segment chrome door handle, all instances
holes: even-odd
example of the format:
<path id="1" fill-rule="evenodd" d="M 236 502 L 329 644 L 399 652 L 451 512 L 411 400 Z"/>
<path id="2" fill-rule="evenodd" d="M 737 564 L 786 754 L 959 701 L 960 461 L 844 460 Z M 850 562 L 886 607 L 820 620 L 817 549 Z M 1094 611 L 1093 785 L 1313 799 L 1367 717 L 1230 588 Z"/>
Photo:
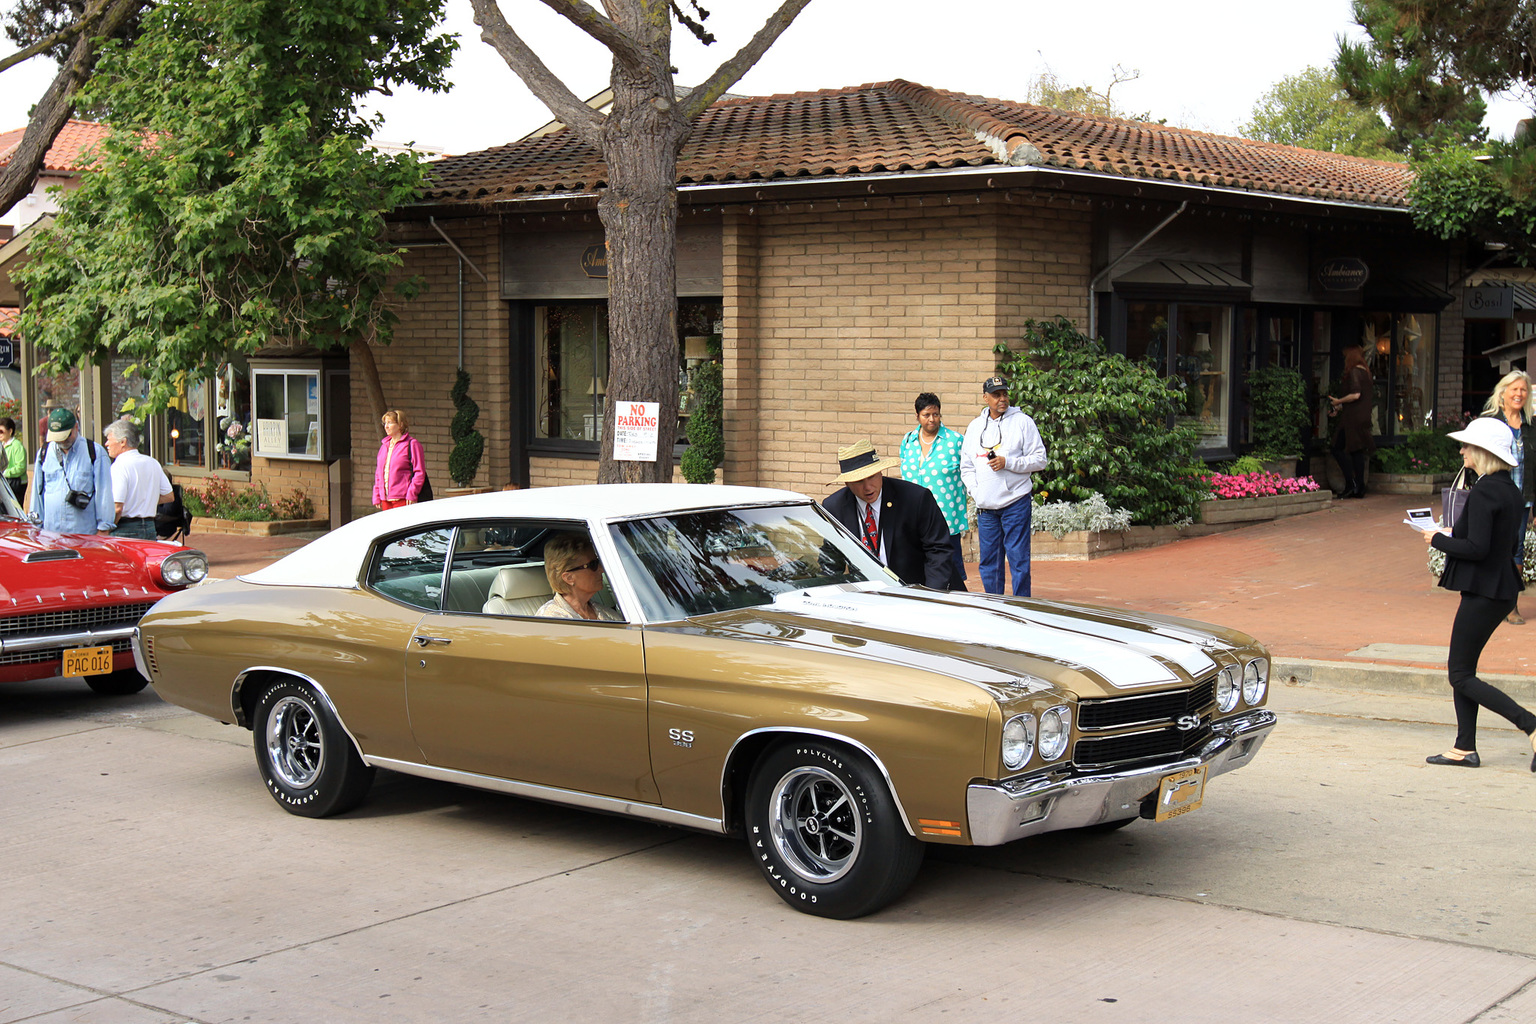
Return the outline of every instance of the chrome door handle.
<path id="1" fill-rule="evenodd" d="M 424 647 L 430 644 L 436 644 L 447 645 L 451 643 L 451 639 L 424 635 L 416 635 L 412 638 L 419 646 Z"/>

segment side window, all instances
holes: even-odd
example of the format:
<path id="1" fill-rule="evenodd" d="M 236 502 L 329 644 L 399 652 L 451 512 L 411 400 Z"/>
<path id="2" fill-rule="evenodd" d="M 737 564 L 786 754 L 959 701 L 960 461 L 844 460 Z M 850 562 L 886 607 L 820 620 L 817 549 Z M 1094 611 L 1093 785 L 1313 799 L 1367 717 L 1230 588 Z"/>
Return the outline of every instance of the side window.
<path id="1" fill-rule="evenodd" d="M 371 588 L 387 596 L 422 609 L 435 611 L 441 607 L 444 566 L 450 543 L 450 531 L 442 528 L 429 528 L 388 541 L 378 551 L 369 571 L 367 582 Z"/>

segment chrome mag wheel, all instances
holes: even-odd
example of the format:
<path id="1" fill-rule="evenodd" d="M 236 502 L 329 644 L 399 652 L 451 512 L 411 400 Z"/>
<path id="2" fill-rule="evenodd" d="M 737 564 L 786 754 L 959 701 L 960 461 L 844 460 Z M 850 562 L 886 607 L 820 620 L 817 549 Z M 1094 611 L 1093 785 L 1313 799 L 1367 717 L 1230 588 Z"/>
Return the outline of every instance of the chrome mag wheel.
<path id="1" fill-rule="evenodd" d="M 769 824 L 772 841 L 787 866 L 809 882 L 832 883 L 844 876 L 857 861 L 864 839 L 857 801 L 843 780 L 825 769 L 815 766 L 800 766 L 780 778 L 773 791 Z"/>
<path id="2" fill-rule="evenodd" d="M 306 790 L 315 783 L 324 768 L 325 755 L 320 722 L 315 708 L 305 700 L 289 695 L 278 700 L 266 718 L 265 747 L 271 770 L 288 786 L 296 790 Z"/>

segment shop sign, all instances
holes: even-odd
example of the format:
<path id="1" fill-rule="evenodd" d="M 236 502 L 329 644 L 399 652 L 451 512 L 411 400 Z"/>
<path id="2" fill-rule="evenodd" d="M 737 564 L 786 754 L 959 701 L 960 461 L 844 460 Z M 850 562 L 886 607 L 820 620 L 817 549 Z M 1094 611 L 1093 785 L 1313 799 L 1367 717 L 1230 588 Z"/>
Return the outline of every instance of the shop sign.
<path id="1" fill-rule="evenodd" d="M 1463 317 L 1467 319 L 1486 320 L 1512 319 L 1514 315 L 1514 288 L 1508 285 L 1482 285 L 1465 288 L 1463 300 Z"/>
<path id="2" fill-rule="evenodd" d="M 581 258 L 581 266 L 584 273 L 588 278 L 608 278 L 607 250 L 605 242 L 587 246 L 583 251 Z"/>
<path id="3" fill-rule="evenodd" d="M 658 443 L 659 417 L 659 402 L 633 402 L 621 401 L 615 403 L 615 421 L 613 457 L 618 461 L 655 462 Z"/>
<path id="4" fill-rule="evenodd" d="M 1351 291 L 1361 289 L 1369 278 L 1369 268 L 1363 260 L 1351 257 L 1335 257 L 1323 261 L 1316 278 L 1323 289 L 1331 291 Z"/>
<path id="5" fill-rule="evenodd" d="M 11 339 L 6 337 L 0 337 L 0 369 L 12 369 L 15 365 L 15 360 L 13 343 Z"/>

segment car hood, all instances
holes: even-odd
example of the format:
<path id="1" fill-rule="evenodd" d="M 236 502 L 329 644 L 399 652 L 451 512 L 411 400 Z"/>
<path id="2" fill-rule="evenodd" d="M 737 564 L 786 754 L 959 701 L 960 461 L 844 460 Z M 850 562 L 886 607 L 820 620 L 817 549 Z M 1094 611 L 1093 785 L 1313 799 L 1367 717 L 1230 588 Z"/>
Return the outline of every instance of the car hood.
<path id="1" fill-rule="evenodd" d="M 995 689 L 1037 688 L 1043 681 L 1064 687 L 1082 696 L 1103 696 L 1186 685 L 1218 668 L 1217 654 L 1255 644 L 1246 634 L 1165 616 L 1076 604 L 902 588 L 871 591 L 828 588 L 779 596 L 771 605 L 708 617 L 712 630 L 752 635 L 940 671 Z"/>
<path id="2" fill-rule="evenodd" d="M 127 600 L 159 598 L 167 592 L 153 581 L 144 563 L 152 557 L 176 550 L 178 546 L 86 535 L 58 534 L 8 522 L 0 527 L 0 600 L 15 602 L 55 602 L 62 598 L 120 596 Z"/>

